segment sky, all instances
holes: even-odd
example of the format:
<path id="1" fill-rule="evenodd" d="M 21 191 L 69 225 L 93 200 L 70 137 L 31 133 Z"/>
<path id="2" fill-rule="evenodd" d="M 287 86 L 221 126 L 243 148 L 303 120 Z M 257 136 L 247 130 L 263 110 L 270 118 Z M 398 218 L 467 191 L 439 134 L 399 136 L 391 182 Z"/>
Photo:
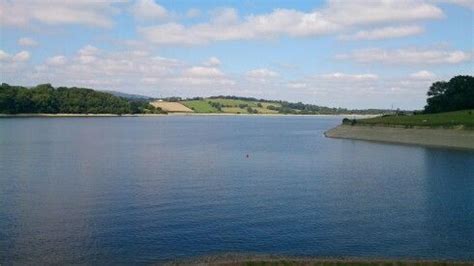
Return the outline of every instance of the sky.
<path id="1" fill-rule="evenodd" d="M 55 86 L 74 86 L 159 97 L 179 96 L 184 97 L 223 95 L 233 95 L 309 103 L 332 107 L 421 109 L 426 104 L 426 92 L 434 81 L 447 80 L 456 75 L 474 75 L 474 0 L 368 0 L 286 1 L 180 0 L 24 0 L 20 1 L 0 0 L 0 81 L 14 85 L 31 86 L 48 82 Z"/>

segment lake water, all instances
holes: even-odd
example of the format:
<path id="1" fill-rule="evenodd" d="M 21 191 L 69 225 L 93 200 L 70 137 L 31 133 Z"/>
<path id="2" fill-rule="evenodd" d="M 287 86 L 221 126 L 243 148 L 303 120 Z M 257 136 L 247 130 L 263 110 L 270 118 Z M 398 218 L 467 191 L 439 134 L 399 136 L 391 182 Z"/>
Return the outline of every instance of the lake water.
<path id="1" fill-rule="evenodd" d="M 176 259 L 225 253 L 253 253 L 332 257 L 394 258 L 474 260 L 474 152 L 324 138 L 323 132 L 340 123 L 341 117 L 172 116 L 168 117 L 116 118 L 25 118 L 0 120 L 0 264 L 21 263 L 77 263 L 100 264 L 160 263 Z"/>

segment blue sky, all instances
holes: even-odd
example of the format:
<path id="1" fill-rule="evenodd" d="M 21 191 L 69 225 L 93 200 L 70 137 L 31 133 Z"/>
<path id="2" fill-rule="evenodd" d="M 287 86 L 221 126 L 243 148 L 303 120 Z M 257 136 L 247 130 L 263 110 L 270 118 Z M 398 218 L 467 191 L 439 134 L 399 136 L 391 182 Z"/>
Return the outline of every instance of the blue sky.
<path id="1" fill-rule="evenodd" d="M 55 86 L 74 86 L 141 94 L 152 96 L 183 96 L 234 95 L 305 102 L 334 107 L 363 108 L 391 108 L 416 109 L 424 107 L 427 89 L 434 80 L 446 80 L 457 74 L 473 75 L 474 0 L 408 0 L 248 1 L 188 1 L 128 0 L 110 1 L 88 0 L 83 1 L 39 0 L 10 1 L 0 0 L 0 68 L 1 82 L 29 86 L 41 83 L 51 83 Z"/>

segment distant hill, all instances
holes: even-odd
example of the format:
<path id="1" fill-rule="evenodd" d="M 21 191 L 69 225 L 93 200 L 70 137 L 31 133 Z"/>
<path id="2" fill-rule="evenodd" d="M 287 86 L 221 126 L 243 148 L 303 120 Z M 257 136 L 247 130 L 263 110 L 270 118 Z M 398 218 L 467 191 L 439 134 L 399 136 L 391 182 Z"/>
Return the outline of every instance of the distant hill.
<path id="1" fill-rule="evenodd" d="M 283 101 L 270 100 L 233 96 L 215 96 L 204 98 L 199 97 L 188 99 L 183 99 L 175 97 L 165 99 L 171 101 L 179 102 L 197 113 L 223 113 L 246 114 L 298 114 L 302 115 L 313 114 L 372 114 L 391 113 L 391 110 L 379 109 L 374 109 L 354 110 L 343 108 L 333 108 L 322 106 L 300 103 L 302 102 L 294 103 Z"/>

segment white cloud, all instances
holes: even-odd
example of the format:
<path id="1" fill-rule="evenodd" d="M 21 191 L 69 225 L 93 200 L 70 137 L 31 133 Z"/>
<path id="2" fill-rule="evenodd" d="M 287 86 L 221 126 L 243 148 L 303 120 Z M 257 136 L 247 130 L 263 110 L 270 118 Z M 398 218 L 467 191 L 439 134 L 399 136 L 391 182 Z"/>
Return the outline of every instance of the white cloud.
<path id="1" fill-rule="evenodd" d="M 67 58 L 65 56 L 59 55 L 57 56 L 51 57 L 46 60 L 46 63 L 49 65 L 58 66 L 65 65 L 67 62 Z"/>
<path id="2" fill-rule="evenodd" d="M 397 38 L 415 35 L 425 32 L 424 31 L 423 27 L 413 25 L 411 26 L 403 26 L 376 28 L 377 29 L 359 31 L 353 34 L 345 35 L 340 36 L 340 39 L 345 40 L 376 40 L 392 38 Z"/>
<path id="3" fill-rule="evenodd" d="M 51 25 L 70 24 L 78 24 L 101 27 L 110 27 L 113 23 L 110 16 L 117 12 L 117 9 L 112 6 L 115 2 L 123 2 L 119 0 L 105 1 L 96 1 L 92 0 L 80 1 L 47 0 L 49 1 L 35 0 L 30 0 L 26 1 L 0 1 L 0 10 L 1 24 L 11 26 L 26 26 L 32 23 L 38 22 Z"/>
<path id="4" fill-rule="evenodd" d="M 5 81 L 13 81 L 18 82 L 18 77 L 21 73 L 22 81 L 30 84 L 47 83 L 52 83 L 58 86 L 71 86 L 90 87 L 96 89 L 111 89 L 157 96 L 161 94 L 166 95 L 182 95 L 186 93 L 200 95 L 204 93 L 217 94 L 222 93 L 234 87 L 236 83 L 233 78 L 225 74 L 217 65 L 211 66 L 194 66 L 176 59 L 153 55 L 150 51 L 140 50 L 128 50 L 112 52 L 102 50 L 90 45 L 86 45 L 71 56 L 59 55 L 45 59 L 44 64 L 13 69 L 9 66 L 20 64 L 0 64 L 0 69 Z M 0 58 L 4 57 L 13 62 L 12 56 L 0 50 Z"/>
<path id="5" fill-rule="evenodd" d="M 186 70 L 185 71 L 186 76 L 195 77 L 203 77 L 208 78 L 221 77 L 225 75 L 218 69 L 214 67 L 206 67 L 196 66 L 190 68 Z"/>
<path id="6" fill-rule="evenodd" d="M 151 19 L 163 19 L 167 17 L 168 15 L 168 11 L 163 7 L 158 4 L 153 0 L 137 0 L 133 6 L 132 8 L 132 12 L 136 19 L 142 20 Z"/>
<path id="7" fill-rule="evenodd" d="M 435 78 L 436 76 L 435 74 L 429 71 L 425 70 L 422 70 L 411 74 L 410 77 L 415 79 L 426 80 L 431 80 Z"/>
<path id="8" fill-rule="evenodd" d="M 338 81 L 342 80 L 349 81 L 376 80 L 378 79 L 378 76 L 374 74 L 348 74 L 337 72 L 336 73 L 326 74 L 320 75 L 321 78 L 328 80 L 333 80 Z"/>
<path id="9" fill-rule="evenodd" d="M 221 62 L 217 57 L 210 57 L 208 60 L 203 63 L 203 65 L 208 66 L 218 66 L 222 63 Z"/>
<path id="10" fill-rule="evenodd" d="M 291 9 L 275 9 L 271 13 L 256 15 L 252 15 L 242 18 L 238 15 L 236 10 L 231 8 L 220 9 L 212 13 L 212 17 L 209 22 L 201 23 L 188 26 L 176 23 L 169 23 L 139 28 L 138 30 L 146 40 L 156 44 L 203 44 L 215 41 L 272 38 L 284 35 L 290 36 L 303 37 L 334 33 L 349 29 L 355 26 L 359 26 L 406 22 L 429 19 L 438 19 L 444 16 L 442 11 L 434 5 L 418 1 L 398 1 L 394 0 L 378 1 L 367 1 L 363 0 L 345 1 L 332 0 L 321 9 L 310 12 L 303 12 Z M 403 29 L 385 28 L 385 32 L 364 33 L 377 38 L 382 38 L 386 36 L 400 36 L 412 34 L 420 29 L 413 28 Z"/>
<path id="11" fill-rule="evenodd" d="M 13 63 L 20 63 L 25 62 L 29 60 L 31 56 L 29 52 L 27 51 L 21 51 L 13 55 L 11 55 L 8 53 L 2 50 L 0 50 L 0 61 L 8 62 Z M 2 73 L 1 70 L 0 73 Z"/>
<path id="12" fill-rule="evenodd" d="M 5 61 L 9 59 L 10 57 L 10 55 L 4 51 L 2 50 L 0 50 L 0 61 Z"/>
<path id="13" fill-rule="evenodd" d="M 259 69 L 254 69 L 247 72 L 246 75 L 248 78 L 257 79 L 265 79 L 274 78 L 278 77 L 278 73 L 275 72 L 265 68 L 257 68 Z"/>
<path id="14" fill-rule="evenodd" d="M 353 60 L 360 63 L 370 63 L 372 62 L 388 64 L 457 64 L 471 60 L 472 54 L 468 52 L 457 50 L 427 49 L 421 49 L 417 48 L 405 49 L 388 50 L 377 48 L 357 50 L 349 54 L 341 54 L 336 56 L 336 58 Z"/>
<path id="15" fill-rule="evenodd" d="M 340 0 L 332 0 L 334 1 L 329 1 L 328 8 L 321 12 L 326 16 L 344 25 L 363 25 L 384 23 L 403 22 L 427 19 L 438 19 L 444 17 L 442 10 L 434 5 L 420 1 L 398 0 L 371 1 L 363 0 L 354 0 L 350 1 Z"/>
<path id="16" fill-rule="evenodd" d="M 290 82 L 289 84 L 288 82 L 288 87 L 292 89 L 300 89 L 307 88 L 308 84 L 307 83 L 295 82 Z"/>
<path id="17" fill-rule="evenodd" d="M 29 60 L 30 58 L 30 53 L 27 51 L 21 51 L 13 56 L 12 59 L 15 62 L 24 62 Z"/>
<path id="18" fill-rule="evenodd" d="M 34 40 L 30 38 L 26 37 L 25 37 L 18 39 L 18 44 L 21 46 L 35 46 L 39 44 Z"/>

